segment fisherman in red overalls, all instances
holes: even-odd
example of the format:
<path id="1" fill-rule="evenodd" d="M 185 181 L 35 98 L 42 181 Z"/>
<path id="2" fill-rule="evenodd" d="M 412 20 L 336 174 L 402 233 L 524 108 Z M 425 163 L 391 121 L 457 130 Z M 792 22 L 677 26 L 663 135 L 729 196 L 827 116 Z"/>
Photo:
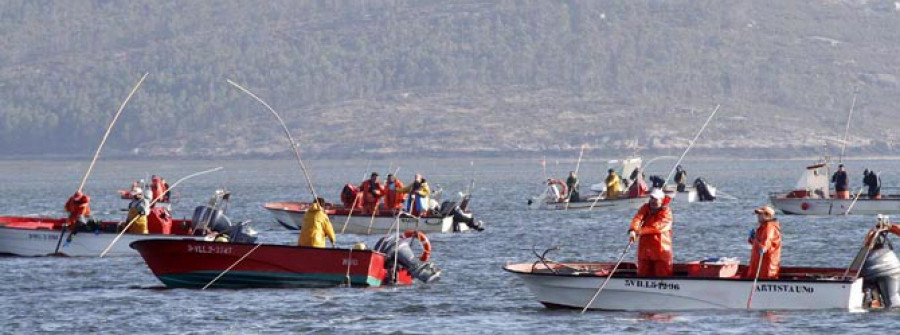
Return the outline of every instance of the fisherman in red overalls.
<path id="1" fill-rule="evenodd" d="M 393 174 L 388 174 L 387 179 L 384 186 L 385 190 L 385 207 L 388 209 L 398 209 L 402 208 L 402 204 L 404 199 L 404 194 L 399 192 L 404 186 L 402 182 L 398 179 L 393 176 Z"/>
<path id="2" fill-rule="evenodd" d="M 381 198 L 384 194 L 385 190 L 383 185 L 378 180 L 378 172 L 373 172 L 369 180 L 364 181 L 359 188 L 362 195 L 362 202 L 366 213 L 374 213 Z"/>
<path id="3" fill-rule="evenodd" d="M 758 270 L 758 278 L 764 279 L 769 278 L 777 278 L 780 268 L 782 237 L 780 229 L 780 223 L 776 220 L 774 211 L 771 207 L 763 206 L 754 210 L 759 224 L 757 228 L 751 232 L 748 242 L 752 245 L 752 249 L 750 261 L 745 278 L 756 278 Z"/>
<path id="4" fill-rule="evenodd" d="M 87 224 L 87 217 L 91 214 L 90 207 L 90 197 L 80 191 L 76 191 L 67 201 L 65 205 L 65 209 L 69 214 L 66 222 L 69 226 L 74 232 L 76 224 Z"/>
<path id="5" fill-rule="evenodd" d="M 672 230 L 673 218 L 671 210 L 667 205 L 666 196 L 660 189 L 654 189 L 650 194 L 650 201 L 641 207 L 631 222 L 629 233 L 629 238 L 632 243 L 639 237 L 637 254 L 638 264 L 638 276 L 673 276 Z"/>

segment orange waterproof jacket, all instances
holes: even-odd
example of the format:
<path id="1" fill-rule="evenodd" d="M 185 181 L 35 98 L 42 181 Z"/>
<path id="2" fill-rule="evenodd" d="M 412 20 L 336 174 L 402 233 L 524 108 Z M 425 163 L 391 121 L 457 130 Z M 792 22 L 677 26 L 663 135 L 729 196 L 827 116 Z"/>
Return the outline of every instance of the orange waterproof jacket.
<path id="1" fill-rule="evenodd" d="M 158 198 L 160 202 L 167 202 L 170 200 L 164 195 L 168 190 L 164 180 L 158 177 L 152 178 L 151 186 L 151 190 L 153 193 L 154 198 Z M 149 199 L 152 201 L 153 199 Z"/>
<path id="2" fill-rule="evenodd" d="M 74 220 L 83 215 L 87 216 L 91 214 L 90 207 L 90 197 L 85 194 L 75 194 L 67 200 L 65 205 L 65 209 L 69 214 L 69 219 Z"/>
<path id="3" fill-rule="evenodd" d="M 638 260 L 644 260 L 671 261 L 673 257 L 672 248 L 672 226 L 674 219 L 671 211 L 668 206 L 662 206 L 654 214 L 651 210 L 649 204 L 644 204 L 639 210 L 631 222 L 630 229 L 640 236 L 639 239 L 637 256 Z"/>
<path id="4" fill-rule="evenodd" d="M 762 258 L 762 263 L 759 272 L 759 278 L 777 278 L 780 268 L 782 237 L 780 230 L 780 223 L 774 219 L 758 226 L 753 237 L 750 241 L 752 245 L 751 258 L 747 273 L 744 277 L 751 278 L 755 278 L 757 269 L 760 265 L 760 258 Z M 764 254 L 760 255 L 760 250 L 765 250 Z"/>
<path id="5" fill-rule="evenodd" d="M 385 190 L 383 185 L 379 182 L 375 182 L 373 183 L 371 179 L 365 181 L 360 185 L 359 189 L 363 196 L 363 204 L 370 204 L 377 203 L 380 198 L 384 195 Z"/>
<path id="6" fill-rule="evenodd" d="M 403 200 L 404 194 L 399 192 L 403 187 L 402 182 L 398 179 L 394 179 L 394 182 L 388 181 L 385 182 L 385 204 L 386 208 L 391 209 L 398 209 L 402 207 Z"/>

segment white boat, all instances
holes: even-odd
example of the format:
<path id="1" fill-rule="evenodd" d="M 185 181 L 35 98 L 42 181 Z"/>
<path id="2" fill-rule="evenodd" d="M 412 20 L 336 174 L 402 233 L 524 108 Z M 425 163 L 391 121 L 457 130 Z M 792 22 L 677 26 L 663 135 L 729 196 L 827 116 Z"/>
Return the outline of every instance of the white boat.
<path id="1" fill-rule="evenodd" d="M 852 194 L 850 199 L 836 199 L 830 188 L 830 175 L 827 163 L 818 163 L 807 167 L 793 190 L 786 192 L 770 193 L 770 201 L 775 209 L 781 210 L 784 214 L 809 215 L 852 215 L 900 214 L 900 194 L 883 195 L 881 199 L 870 199 L 865 195 L 860 195 L 857 200 L 856 194 Z"/>
<path id="2" fill-rule="evenodd" d="M 663 189 L 667 194 L 671 194 L 674 196 L 673 201 L 680 203 L 688 203 L 699 202 L 701 201 L 698 189 L 692 186 L 685 187 L 684 191 L 677 191 L 677 186 L 673 185 L 668 185 Z M 707 185 L 706 187 L 710 195 L 714 198 L 716 197 L 716 188 L 712 186 Z"/>
<path id="3" fill-rule="evenodd" d="M 342 206 L 331 204 L 325 204 L 325 210 L 336 233 L 357 234 L 382 234 L 397 229 L 395 222 L 399 221 L 400 231 L 416 230 L 428 233 L 442 233 L 461 232 L 474 229 L 483 230 L 483 223 L 473 218 L 471 212 L 466 209 L 468 202 L 468 196 L 464 196 L 458 207 L 456 202 L 445 202 L 440 210 L 430 211 L 428 216 L 416 217 L 409 215 L 398 215 L 398 211 L 381 209 L 374 215 L 364 213 L 362 209 L 350 210 Z M 311 203 L 297 202 L 273 202 L 263 204 L 263 208 L 269 211 L 280 225 L 289 230 L 300 230 L 306 211 Z"/>
<path id="4" fill-rule="evenodd" d="M 74 235 L 64 233 L 64 238 L 60 240 L 62 222 L 66 219 L 14 217 L 0 217 L 0 254 L 23 256 L 43 256 L 54 255 L 58 244 L 60 255 L 69 256 L 99 256 L 117 235 L 116 230 L 117 222 L 104 222 L 101 226 L 113 228 L 97 232 L 87 231 L 81 231 Z M 129 243 L 139 240 L 152 238 L 175 239 L 202 239 L 203 236 L 195 237 L 177 228 L 169 234 L 124 234 L 108 252 L 106 256 L 140 256 L 136 251 L 128 247 Z M 191 222 L 177 219 L 174 226 L 179 227 L 186 222 Z M 67 242 L 69 236 L 73 237 Z"/>
<path id="5" fill-rule="evenodd" d="M 683 264 L 676 265 L 676 277 L 637 277 L 634 263 L 622 263 L 601 293 L 588 308 L 594 310 L 650 311 L 675 311 L 717 309 L 746 309 L 754 278 L 707 278 L 678 275 Z M 863 278 L 842 277 L 845 269 L 782 268 L 782 279 L 761 279 L 757 282 L 750 309 L 757 310 L 837 309 L 861 310 L 863 302 Z M 539 302 L 549 308 L 566 308 L 581 309 L 585 307 L 602 284 L 614 264 L 604 263 L 543 264 L 538 262 L 505 265 L 504 269 L 520 278 Z"/>
<path id="6" fill-rule="evenodd" d="M 696 262 L 674 265 L 672 276 L 660 277 L 638 276 L 636 264 L 623 262 L 610 277 L 615 265 L 610 263 L 554 262 L 545 257 L 548 251 L 538 255 L 538 260 L 531 263 L 508 264 L 502 269 L 519 277 L 539 302 L 549 308 L 585 308 L 598 310 L 651 311 L 674 311 L 719 309 L 784 310 L 840 309 L 853 311 L 871 308 L 900 307 L 900 262 L 886 236 L 890 226 L 886 217 L 879 216 L 878 223 L 849 266 L 845 268 L 781 267 L 778 278 L 756 280 L 737 259 L 719 259 L 712 263 Z M 599 290 L 608 277 L 606 286 Z"/>

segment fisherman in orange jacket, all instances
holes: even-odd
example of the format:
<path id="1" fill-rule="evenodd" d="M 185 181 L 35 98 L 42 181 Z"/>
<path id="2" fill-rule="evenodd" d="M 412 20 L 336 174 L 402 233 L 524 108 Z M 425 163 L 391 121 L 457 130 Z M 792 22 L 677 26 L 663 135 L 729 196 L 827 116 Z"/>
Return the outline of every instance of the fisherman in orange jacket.
<path id="1" fill-rule="evenodd" d="M 780 229 L 780 224 L 775 217 L 775 212 L 771 207 L 763 206 L 753 210 L 757 215 L 757 219 L 759 224 L 757 228 L 751 232 L 748 242 L 752 245 L 752 249 L 750 261 L 745 278 L 756 278 L 758 270 L 758 278 L 777 278 L 779 273 L 781 253 L 782 237 Z"/>
<path id="2" fill-rule="evenodd" d="M 65 205 L 65 209 L 69 214 L 66 222 L 74 232 L 76 223 L 87 224 L 87 216 L 91 215 L 90 206 L 90 197 L 80 191 L 76 191 L 67 201 Z"/>
<path id="3" fill-rule="evenodd" d="M 384 194 L 385 190 L 383 185 L 378 180 L 378 172 L 373 172 L 369 180 L 364 181 L 360 186 L 359 189 L 362 194 L 362 202 L 366 213 L 374 213 L 381 198 Z"/>
<path id="4" fill-rule="evenodd" d="M 632 220 L 629 231 L 629 238 L 632 243 L 639 237 L 637 254 L 638 262 L 638 276 L 673 276 L 672 232 L 673 216 L 671 211 L 664 200 L 667 196 L 659 189 L 654 189 L 650 194 L 650 199 L 648 203 L 642 206 Z"/>
<path id="5" fill-rule="evenodd" d="M 385 190 L 385 207 L 388 209 L 400 209 L 402 206 L 404 194 L 399 192 L 404 186 L 402 182 L 398 179 L 393 176 L 393 174 L 388 174 L 387 179 L 384 186 Z"/>
<path id="6" fill-rule="evenodd" d="M 154 175 L 151 179 L 151 186 L 150 188 L 154 196 L 159 198 L 158 202 L 169 203 L 168 186 L 164 179 L 158 176 Z M 155 200 L 153 199 L 149 199 L 150 201 Z"/>

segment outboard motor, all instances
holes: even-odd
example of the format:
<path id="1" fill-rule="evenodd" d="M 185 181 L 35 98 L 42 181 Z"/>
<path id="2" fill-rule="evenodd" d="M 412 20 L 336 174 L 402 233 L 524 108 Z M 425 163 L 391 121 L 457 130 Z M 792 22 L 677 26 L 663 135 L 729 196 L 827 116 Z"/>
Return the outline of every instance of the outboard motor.
<path id="1" fill-rule="evenodd" d="M 710 192 L 707 182 L 704 179 L 700 178 L 696 178 L 694 182 L 694 186 L 698 196 L 699 201 L 704 202 L 709 201 L 713 201 L 717 198 Z"/>
<path id="2" fill-rule="evenodd" d="M 223 232 L 229 237 L 230 242 L 237 243 L 244 243 L 251 244 L 256 243 L 258 236 L 258 232 L 249 225 L 249 221 L 244 221 L 232 226 L 227 232 Z"/>
<path id="3" fill-rule="evenodd" d="M 209 206 L 197 206 L 192 217 L 193 229 L 195 235 L 205 235 L 208 228 L 214 232 L 225 233 L 231 230 L 232 224 L 230 220 L 221 210 L 215 209 Z"/>
<path id="4" fill-rule="evenodd" d="M 385 262 L 385 267 L 390 269 L 394 263 L 394 256 L 397 255 L 397 265 L 409 271 L 410 275 L 423 282 L 428 283 L 439 279 L 441 270 L 436 267 L 433 263 L 420 261 L 414 254 L 410 246 L 411 238 L 406 238 L 400 239 L 398 244 L 397 235 L 392 234 L 378 240 L 373 249 L 386 255 Z"/>
<path id="5" fill-rule="evenodd" d="M 885 307 L 900 307 L 900 261 L 894 251 L 890 243 L 882 233 L 876 237 L 876 241 L 872 251 L 868 255 L 862 268 L 861 275 L 868 284 L 874 284 L 881 296 L 881 301 Z"/>
<path id="6" fill-rule="evenodd" d="M 465 212 L 462 206 L 468 206 L 469 198 L 470 197 L 466 196 L 461 200 L 461 205 L 457 205 L 455 202 L 449 201 L 445 201 L 441 204 L 440 211 L 441 217 L 452 216 L 453 218 L 453 228 L 454 232 L 460 232 L 459 225 L 462 224 L 466 224 L 471 230 L 484 231 L 483 222 L 479 220 L 475 220 L 472 214 Z"/>

